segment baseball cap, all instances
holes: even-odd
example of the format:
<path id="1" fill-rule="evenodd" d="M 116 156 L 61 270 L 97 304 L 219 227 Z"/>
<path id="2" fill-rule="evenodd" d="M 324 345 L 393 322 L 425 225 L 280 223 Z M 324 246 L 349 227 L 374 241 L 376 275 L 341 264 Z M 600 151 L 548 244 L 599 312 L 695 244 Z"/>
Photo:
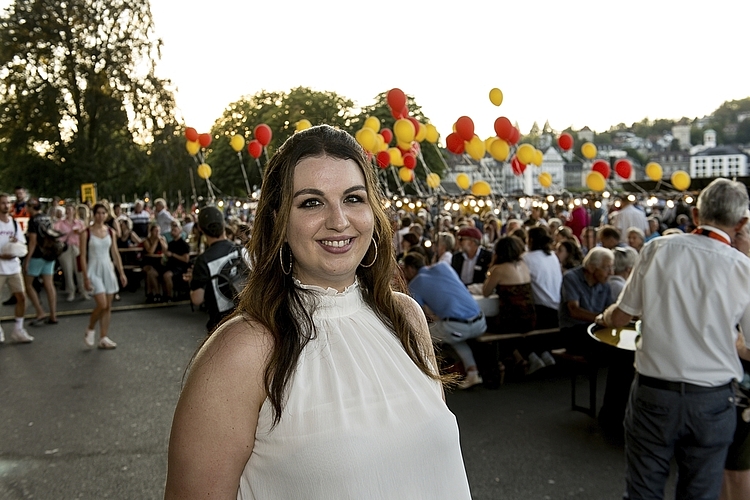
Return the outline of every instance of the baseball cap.
<path id="1" fill-rule="evenodd" d="M 224 217 L 220 210 L 212 206 L 201 208 L 198 218 L 198 224 L 201 230 L 208 236 L 215 237 L 219 237 L 224 230 Z"/>
<path id="2" fill-rule="evenodd" d="M 481 242 L 483 236 L 481 231 L 475 227 L 465 227 L 458 231 L 457 237 L 462 238 L 462 237 L 467 238 L 471 238 Z"/>

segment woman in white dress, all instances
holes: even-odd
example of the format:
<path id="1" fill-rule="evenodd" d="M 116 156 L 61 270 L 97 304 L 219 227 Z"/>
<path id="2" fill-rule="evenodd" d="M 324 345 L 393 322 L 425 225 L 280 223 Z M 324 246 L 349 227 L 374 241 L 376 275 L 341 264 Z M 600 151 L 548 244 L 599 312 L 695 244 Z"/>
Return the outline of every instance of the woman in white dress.
<path id="1" fill-rule="evenodd" d="M 286 141 L 267 165 L 249 250 L 253 269 L 236 313 L 215 330 L 195 356 L 176 409 L 171 433 L 165 498 L 310 499 L 356 498 L 361 499 L 425 498 L 436 499 L 469 499 L 470 493 L 461 455 L 456 420 L 443 401 L 441 382 L 425 317 L 415 300 L 391 288 L 396 267 L 390 223 L 382 207 L 374 171 L 357 142 L 346 133 L 324 125 L 298 132 Z"/>
<path id="2" fill-rule="evenodd" d="M 115 271 L 115 266 L 119 272 L 123 288 L 127 285 L 127 281 L 113 231 L 105 224 L 108 214 L 107 208 L 101 204 L 96 204 L 93 208 L 94 223 L 81 234 L 80 248 L 81 256 L 81 270 L 84 277 L 84 288 L 92 293 L 96 305 L 90 317 L 84 340 L 87 347 L 92 348 L 95 342 L 95 329 L 97 321 L 100 326 L 100 338 L 98 344 L 99 349 L 113 349 L 118 345 L 107 336 L 110 324 L 112 301 L 119 288 Z"/>

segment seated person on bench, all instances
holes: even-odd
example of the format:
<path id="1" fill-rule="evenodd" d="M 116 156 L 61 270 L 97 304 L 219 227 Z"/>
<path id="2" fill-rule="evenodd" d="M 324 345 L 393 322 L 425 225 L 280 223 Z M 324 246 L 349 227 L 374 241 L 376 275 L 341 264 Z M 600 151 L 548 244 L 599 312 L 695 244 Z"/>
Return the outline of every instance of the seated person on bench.
<path id="1" fill-rule="evenodd" d="M 405 277 L 409 283 L 409 292 L 424 310 L 428 318 L 432 317 L 433 321 L 430 325 L 430 332 L 433 337 L 452 346 L 461 360 L 466 371 L 466 378 L 459 384 L 459 388 L 464 389 L 482 382 L 472 351 L 466 341 L 481 335 L 486 331 L 486 320 L 478 304 L 451 266 L 443 261 L 429 267 L 425 265 L 425 257 L 419 253 L 414 252 L 404 255 L 402 268 Z"/>

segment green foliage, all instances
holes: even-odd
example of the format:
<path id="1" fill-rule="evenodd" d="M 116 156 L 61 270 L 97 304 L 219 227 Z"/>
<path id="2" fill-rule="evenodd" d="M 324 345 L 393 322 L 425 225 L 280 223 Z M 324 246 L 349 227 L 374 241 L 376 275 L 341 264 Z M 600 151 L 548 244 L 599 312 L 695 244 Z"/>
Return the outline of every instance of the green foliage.
<path id="1" fill-rule="evenodd" d="M 15 2 L 0 20 L 0 142 L 4 154 L 0 164 L 0 173 L 6 184 L 24 184 L 38 194 L 74 197 L 81 183 L 96 182 L 101 193 L 142 189 L 150 166 L 148 144 L 154 139 L 155 131 L 174 123 L 173 113 L 174 101 L 167 82 L 154 76 L 154 64 L 158 58 L 159 42 L 154 42 L 152 17 L 148 0 L 69 0 L 62 2 L 30 0 Z"/>
<path id="2" fill-rule="evenodd" d="M 250 187 L 259 186 L 261 182 L 261 172 L 265 164 L 275 150 L 289 137 L 295 132 L 297 122 L 302 119 L 308 119 L 313 125 L 326 124 L 349 131 L 354 117 L 353 102 L 333 92 L 317 91 L 304 87 L 298 87 L 286 92 L 274 92 L 262 91 L 230 104 L 222 116 L 217 120 L 212 128 L 213 141 L 210 152 L 205 159 L 213 169 L 212 180 L 223 193 L 234 196 L 247 196 L 238 154 L 228 145 L 232 135 L 239 134 L 248 142 L 255 138 L 253 133 L 256 126 L 263 123 L 269 126 L 272 132 L 272 139 L 263 155 L 256 161 L 245 148 L 240 154 L 248 176 Z"/>

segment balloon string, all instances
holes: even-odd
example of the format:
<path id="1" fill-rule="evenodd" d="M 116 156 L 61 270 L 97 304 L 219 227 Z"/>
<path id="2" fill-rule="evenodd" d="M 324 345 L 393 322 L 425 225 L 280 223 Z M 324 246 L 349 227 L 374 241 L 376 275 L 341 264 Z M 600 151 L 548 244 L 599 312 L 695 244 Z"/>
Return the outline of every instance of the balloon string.
<path id="1" fill-rule="evenodd" d="M 404 196 L 405 192 L 404 194 L 403 184 L 400 179 L 398 175 L 396 173 L 396 169 L 394 166 L 391 170 L 400 194 L 402 195 L 400 196 Z"/>
<path id="2" fill-rule="evenodd" d="M 248 178 L 243 161 L 241 152 L 238 151 L 237 153 L 246 188 L 248 196 L 249 198 L 251 195 L 251 191 Z"/>

